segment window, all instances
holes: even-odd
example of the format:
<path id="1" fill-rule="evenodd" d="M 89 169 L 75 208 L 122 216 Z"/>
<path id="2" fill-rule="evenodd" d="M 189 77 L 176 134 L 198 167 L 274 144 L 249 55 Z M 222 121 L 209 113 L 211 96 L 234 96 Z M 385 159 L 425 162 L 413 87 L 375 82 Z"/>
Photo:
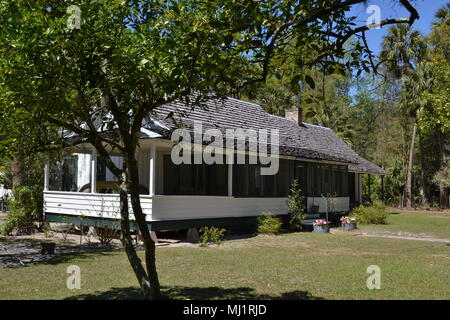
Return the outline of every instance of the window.
<path id="1" fill-rule="evenodd" d="M 116 181 L 117 179 L 113 173 L 109 170 L 100 157 L 98 157 L 97 164 L 97 181 Z M 123 166 L 123 157 L 121 156 L 113 156 L 111 155 L 110 157 L 112 161 L 118 168 L 122 168 Z"/>
<path id="2" fill-rule="evenodd" d="M 54 163 L 50 165 L 49 184 L 49 190 L 64 191 L 78 191 L 77 184 L 78 178 L 77 174 L 78 170 L 78 155 L 72 155 L 70 156 L 66 156 L 61 160 L 59 160 Z"/>

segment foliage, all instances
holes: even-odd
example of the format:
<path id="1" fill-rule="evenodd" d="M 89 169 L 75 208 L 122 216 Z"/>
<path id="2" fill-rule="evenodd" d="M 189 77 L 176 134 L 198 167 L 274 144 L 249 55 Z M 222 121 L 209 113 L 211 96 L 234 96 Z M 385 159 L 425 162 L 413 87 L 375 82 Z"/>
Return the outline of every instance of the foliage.
<path id="1" fill-rule="evenodd" d="M 355 217 L 361 224 L 386 224 L 386 221 L 389 214 L 385 209 L 384 204 L 380 201 L 374 201 L 372 205 L 365 206 L 361 205 L 353 209 L 351 213 L 351 217 Z"/>
<path id="2" fill-rule="evenodd" d="M 302 195 L 302 191 L 299 187 L 299 183 L 298 180 L 294 180 L 291 185 L 290 194 L 289 192 L 288 199 L 289 219 L 288 224 L 290 231 L 300 231 L 302 228 L 302 223 L 304 216 L 305 205 L 304 204 L 305 197 Z"/>
<path id="3" fill-rule="evenodd" d="M 119 230 L 116 228 L 111 228 L 105 225 L 101 228 L 96 228 L 96 237 L 100 242 L 100 243 L 104 245 L 108 244 L 119 235 Z"/>
<path id="4" fill-rule="evenodd" d="M 40 199 L 41 191 L 40 187 L 19 187 L 14 190 L 12 199 L 10 199 L 8 204 L 9 210 L 6 223 L 3 225 L 2 234 L 10 234 L 15 228 L 20 233 L 31 233 L 34 229 L 33 221 L 34 222 L 37 215 L 41 209 L 40 207 L 42 200 Z"/>
<path id="5" fill-rule="evenodd" d="M 384 178 L 385 186 L 385 197 L 387 202 L 393 205 L 403 205 L 403 196 L 405 188 L 405 168 L 403 164 L 397 159 L 395 159 L 392 165 L 386 170 L 391 174 Z"/>
<path id="6" fill-rule="evenodd" d="M 52 229 L 50 225 L 51 224 L 45 223 L 42 229 L 43 233 L 44 231 L 45 238 L 53 238 L 54 236 L 53 230 Z M 63 236 L 63 241 L 67 240 L 66 239 L 66 237 L 64 238 Z"/>
<path id="7" fill-rule="evenodd" d="M 226 230 L 224 228 L 220 228 L 212 226 L 213 227 L 205 227 L 207 226 L 200 228 L 200 240 L 199 245 L 205 247 L 203 246 L 207 246 L 208 242 L 211 242 L 217 245 L 221 244 L 222 242 L 221 238 L 222 238 Z"/>
<path id="8" fill-rule="evenodd" d="M 260 234 L 275 234 L 279 232 L 282 225 L 282 223 L 280 219 L 273 214 L 269 212 L 262 212 L 257 218 L 257 232 Z"/>
<path id="9" fill-rule="evenodd" d="M 433 176 L 433 180 L 431 181 L 437 185 L 443 185 L 444 187 L 449 188 L 450 186 L 450 162 L 449 160 L 446 167 L 439 171 Z"/>
<path id="10" fill-rule="evenodd" d="M 380 57 L 387 69 L 389 75 L 393 76 L 395 79 L 399 79 L 410 71 L 421 59 L 425 55 L 426 45 L 426 41 L 420 32 L 414 29 L 409 25 L 397 25 L 389 28 L 388 33 L 383 40 L 382 45 L 383 48 L 380 54 Z"/>

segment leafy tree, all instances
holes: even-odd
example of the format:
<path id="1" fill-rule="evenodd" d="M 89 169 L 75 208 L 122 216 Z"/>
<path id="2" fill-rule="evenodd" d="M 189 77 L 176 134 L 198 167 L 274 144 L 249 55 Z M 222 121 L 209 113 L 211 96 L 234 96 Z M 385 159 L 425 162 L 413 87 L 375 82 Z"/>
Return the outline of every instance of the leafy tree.
<path id="1" fill-rule="evenodd" d="M 413 30 L 410 26 L 404 25 L 398 25 L 390 28 L 382 43 L 383 49 L 380 54 L 380 57 L 387 70 L 387 75 L 392 77 L 393 80 L 397 80 L 408 74 L 425 55 L 426 41 L 418 31 Z M 414 155 L 414 151 L 416 136 L 416 112 L 418 108 L 417 106 L 413 108 L 404 109 L 406 114 L 411 116 L 414 124 L 413 125 L 407 171 L 406 192 L 406 206 L 411 208 L 412 202 L 412 174 Z"/>
<path id="2" fill-rule="evenodd" d="M 416 68 L 410 71 L 402 77 L 402 89 L 400 93 L 400 109 L 403 113 L 411 116 L 417 123 L 417 114 L 421 112 L 424 108 L 429 108 L 429 100 L 424 93 L 428 91 L 432 90 L 433 82 L 429 66 L 425 63 L 419 62 L 416 67 Z M 428 196 L 426 190 L 425 168 L 423 147 L 423 133 L 419 133 L 420 160 L 421 164 L 421 187 L 423 195 L 422 200 L 422 204 L 426 204 L 428 201 Z M 412 151 L 414 148 L 414 140 L 411 140 L 411 144 L 410 163 L 412 163 Z M 415 122 L 413 129 L 412 139 L 415 139 L 417 126 Z M 411 181 L 409 177 L 408 182 L 411 188 Z M 409 189 L 410 196 L 412 192 Z"/>
<path id="3" fill-rule="evenodd" d="M 450 48 L 450 41 L 448 37 L 450 30 L 450 5 L 448 4 L 436 12 L 436 20 L 433 24 L 432 31 L 429 37 L 431 45 L 426 63 L 432 85 L 430 89 L 423 92 L 424 99 L 428 101 L 427 108 L 422 109 L 418 116 L 420 127 L 424 130 L 433 128 L 435 133 L 435 139 L 438 143 L 439 166 L 438 171 L 433 177 L 433 182 L 439 186 L 439 201 L 442 207 L 449 207 L 448 184 L 448 178 L 449 164 L 447 152 L 450 134 L 450 123 L 448 120 L 450 116 L 450 56 L 449 52 Z"/>
<path id="4" fill-rule="evenodd" d="M 120 207 L 122 239 L 128 259 L 146 298 L 160 298 L 160 289 L 155 260 L 155 243 L 151 238 L 139 199 L 139 179 L 136 154 L 141 126 L 151 110 L 177 99 L 197 107 L 212 96 L 221 97 L 267 79 L 274 63 L 285 59 L 287 48 L 305 56 L 296 63 L 298 73 L 294 80 L 312 82 L 301 72 L 320 63 L 325 67 L 336 64 L 345 54 L 343 45 L 350 36 L 369 30 L 366 25 L 356 27 L 346 15 L 350 7 L 365 0 L 307 2 L 303 1 L 235 1 L 229 0 L 207 1 L 194 0 L 174 1 L 125 1 L 121 0 L 61 1 L 40 0 L 18 1 L 5 0 L 0 5 L 0 51 L 0 96 L 0 135 L 5 137 L 0 146 L 12 154 L 20 148 L 15 142 L 23 138 L 23 132 L 29 132 L 30 150 L 58 149 L 85 143 L 95 148 L 101 160 L 118 179 L 120 186 Z M 144 266 L 134 248 L 130 230 L 129 211 L 130 203 L 144 242 L 145 259 Z M 412 23 L 419 15 L 407 0 L 398 1 L 410 11 L 410 18 L 388 19 L 379 24 Z M 108 154 L 111 149 L 123 156 L 123 167 L 117 167 Z M 367 66 L 367 60 L 359 63 Z"/>

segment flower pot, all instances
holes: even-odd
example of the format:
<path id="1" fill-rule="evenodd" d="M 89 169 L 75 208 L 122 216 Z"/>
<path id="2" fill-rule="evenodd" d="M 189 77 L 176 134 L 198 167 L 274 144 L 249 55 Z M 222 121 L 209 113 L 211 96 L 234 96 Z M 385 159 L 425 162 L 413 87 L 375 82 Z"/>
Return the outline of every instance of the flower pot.
<path id="1" fill-rule="evenodd" d="M 330 229 L 330 225 L 314 225 L 313 227 L 313 231 L 316 232 L 329 233 Z"/>
<path id="2" fill-rule="evenodd" d="M 357 223 L 355 222 L 353 223 L 343 223 L 342 226 L 344 230 L 349 231 L 356 229 L 357 225 Z"/>

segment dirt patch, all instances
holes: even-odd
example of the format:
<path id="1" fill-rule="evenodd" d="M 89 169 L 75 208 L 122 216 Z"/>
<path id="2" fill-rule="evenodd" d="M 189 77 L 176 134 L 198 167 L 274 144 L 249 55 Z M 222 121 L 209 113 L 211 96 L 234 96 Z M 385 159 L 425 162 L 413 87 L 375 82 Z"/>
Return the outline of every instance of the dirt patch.
<path id="1" fill-rule="evenodd" d="M 108 244 L 103 244 L 94 236 L 71 234 L 73 233 L 66 234 L 59 232 L 51 232 L 51 237 L 49 233 L 37 232 L 29 235 L 9 236 L 0 236 L 0 267 L 16 267 L 25 266 L 29 264 L 44 262 L 49 260 L 58 255 L 65 254 L 71 254 L 95 252 L 119 251 L 123 250 L 120 239 L 114 239 Z M 198 244 L 189 243 L 178 239 L 158 239 L 157 248 L 164 247 L 198 247 Z M 55 254 L 41 254 L 41 242 L 52 242 L 56 243 Z M 136 250 L 144 250 L 143 244 L 140 240 L 136 245 Z"/>
<path id="2" fill-rule="evenodd" d="M 339 235 L 343 235 L 358 236 L 363 234 L 363 232 L 358 230 L 358 229 L 350 231 L 346 231 L 340 228 L 332 228 L 331 230 L 330 228 L 330 233 L 333 234 Z"/>

